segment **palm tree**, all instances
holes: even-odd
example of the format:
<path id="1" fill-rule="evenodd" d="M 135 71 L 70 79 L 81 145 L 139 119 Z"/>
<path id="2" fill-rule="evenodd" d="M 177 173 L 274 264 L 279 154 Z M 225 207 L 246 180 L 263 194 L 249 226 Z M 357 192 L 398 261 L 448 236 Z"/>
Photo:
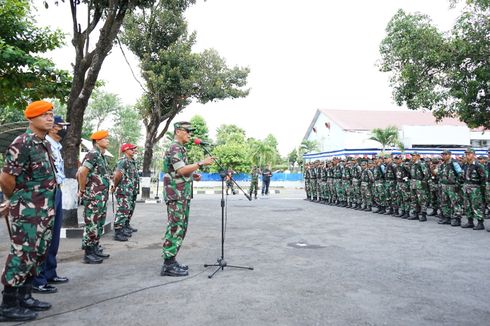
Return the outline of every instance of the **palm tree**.
<path id="1" fill-rule="evenodd" d="M 386 146 L 395 146 L 403 148 L 403 144 L 400 141 L 397 127 L 393 126 L 389 126 L 384 129 L 378 128 L 374 128 L 371 132 L 371 136 L 369 139 L 379 142 L 382 146 L 382 152 L 386 152 L 385 151 Z"/>
<path id="2" fill-rule="evenodd" d="M 274 164 L 276 157 L 276 152 L 274 147 L 267 143 L 262 141 L 257 141 L 252 144 L 250 154 L 250 159 L 253 164 L 260 167 L 266 166 L 268 164 Z"/>
<path id="3" fill-rule="evenodd" d="M 305 154 L 318 151 L 319 149 L 318 142 L 314 140 L 303 140 L 300 146 L 300 150 L 302 154 Z"/>

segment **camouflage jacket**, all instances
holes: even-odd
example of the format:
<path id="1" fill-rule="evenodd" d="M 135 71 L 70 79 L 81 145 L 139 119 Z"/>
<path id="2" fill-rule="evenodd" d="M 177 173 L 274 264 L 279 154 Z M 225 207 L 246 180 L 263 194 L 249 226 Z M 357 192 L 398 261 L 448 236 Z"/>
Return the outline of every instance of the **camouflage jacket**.
<path id="1" fill-rule="evenodd" d="M 3 172 L 15 176 L 16 184 L 12 195 L 10 199 L 10 206 L 14 207 L 21 203 L 32 203 L 34 206 L 31 210 L 33 214 L 42 214 L 46 217 L 45 212 L 41 213 L 37 208 L 46 209 L 54 209 L 54 194 L 57 185 L 53 158 L 50 146 L 47 140 L 38 138 L 29 128 L 26 132 L 18 136 L 9 146 L 6 152 Z M 50 214 L 48 210 L 48 215 L 55 215 L 54 211 Z M 20 212 L 16 214 L 26 214 Z"/>
<path id="2" fill-rule="evenodd" d="M 165 202 L 181 200 L 189 200 L 192 196 L 192 176 L 187 177 L 178 175 L 176 171 L 188 164 L 187 152 L 184 146 L 176 141 L 173 141 L 164 156 L 163 171 L 165 173 L 164 178 L 164 198 Z"/>
<path id="3" fill-rule="evenodd" d="M 475 160 L 473 163 L 470 163 L 465 165 L 464 174 L 464 182 L 467 184 L 483 185 L 485 182 L 485 174 L 484 167 L 479 162 Z"/>
<path id="4" fill-rule="evenodd" d="M 110 177 L 106 159 L 97 147 L 95 147 L 87 153 L 82 162 L 82 166 L 86 167 L 89 171 L 87 177 L 86 190 L 84 194 L 84 199 L 93 199 L 107 201 L 108 197 L 108 192 L 110 184 Z"/>
<path id="5" fill-rule="evenodd" d="M 439 168 L 439 171 L 438 176 L 441 184 L 449 184 L 453 185 L 459 183 L 462 179 L 462 170 L 458 162 L 452 159 L 450 159 L 447 163 L 443 163 Z"/>
<path id="6" fill-rule="evenodd" d="M 411 179 L 415 180 L 428 181 L 430 177 L 430 172 L 425 163 L 419 160 L 411 165 L 410 173 L 411 177 Z"/>
<path id="7" fill-rule="evenodd" d="M 118 194 L 127 195 L 136 193 L 138 190 L 139 178 L 136 163 L 134 159 L 128 159 L 125 155 L 118 161 L 117 165 L 116 170 L 121 172 L 122 177 L 115 192 Z"/>
<path id="8" fill-rule="evenodd" d="M 258 182 L 259 174 L 257 170 L 253 171 L 252 169 L 251 174 L 251 181 L 254 182 Z"/>

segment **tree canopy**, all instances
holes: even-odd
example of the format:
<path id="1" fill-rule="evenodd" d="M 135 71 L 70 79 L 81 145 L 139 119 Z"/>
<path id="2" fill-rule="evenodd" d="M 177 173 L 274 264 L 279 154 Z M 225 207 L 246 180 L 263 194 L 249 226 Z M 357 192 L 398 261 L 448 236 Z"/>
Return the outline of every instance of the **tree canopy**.
<path id="1" fill-rule="evenodd" d="M 16 113 L 11 109 L 23 110 L 30 101 L 46 98 L 56 98 L 65 102 L 71 86 L 71 77 L 67 71 L 56 68 L 55 64 L 51 60 L 40 56 L 46 52 L 55 49 L 63 45 L 64 39 L 63 33 L 58 30 L 53 31 L 46 27 L 36 27 L 34 16 L 30 13 L 31 9 L 30 0 L 4 0 L 0 6 L 0 107 L 11 115 L 8 120 L 14 117 Z M 5 109 L 8 106 L 11 110 Z"/>
<path id="2" fill-rule="evenodd" d="M 387 25 L 387 34 L 380 46 L 381 61 L 379 66 L 381 71 L 390 73 L 394 99 L 399 105 L 406 104 L 409 109 L 427 109 L 432 111 L 436 118 L 451 117 L 458 117 L 470 127 L 481 127 L 490 128 L 490 9 L 488 0 L 469 1 L 449 33 L 444 33 L 438 30 L 427 15 L 419 14 L 410 14 L 400 9 Z"/>

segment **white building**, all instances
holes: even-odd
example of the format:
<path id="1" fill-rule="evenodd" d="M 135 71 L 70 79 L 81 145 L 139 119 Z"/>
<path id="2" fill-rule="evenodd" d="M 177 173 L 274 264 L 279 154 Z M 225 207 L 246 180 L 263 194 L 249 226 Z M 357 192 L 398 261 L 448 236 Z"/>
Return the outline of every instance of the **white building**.
<path id="1" fill-rule="evenodd" d="M 349 110 L 317 110 L 315 115 L 305 135 L 303 140 L 316 141 L 319 147 L 319 153 L 314 153 L 305 156 L 306 159 L 323 158 L 334 156 L 376 154 L 381 151 L 381 144 L 369 139 L 374 128 L 386 128 L 393 125 L 398 128 L 400 141 L 404 144 L 406 152 L 410 153 L 416 150 L 423 154 L 436 155 L 444 149 L 450 149 L 455 150 L 455 154 L 462 154 L 467 146 L 474 146 L 479 148 L 477 155 L 486 155 L 486 146 L 490 145 L 490 132 L 484 132 L 480 130 L 470 130 L 466 124 L 454 118 L 446 118 L 437 123 L 431 112 L 415 111 L 371 111 Z"/>

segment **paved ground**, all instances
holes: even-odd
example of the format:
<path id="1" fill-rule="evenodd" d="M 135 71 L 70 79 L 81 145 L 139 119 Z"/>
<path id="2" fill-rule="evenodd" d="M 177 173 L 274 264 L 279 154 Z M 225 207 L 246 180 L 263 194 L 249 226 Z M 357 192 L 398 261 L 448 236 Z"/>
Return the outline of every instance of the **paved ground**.
<path id="1" fill-rule="evenodd" d="M 214 263 L 220 254 L 220 197 L 216 195 L 198 195 L 192 203 L 190 229 L 179 257 L 180 261 L 190 265 L 191 276 L 184 278 L 159 277 L 161 263 L 160 246 L 166 218 L 161 204 L 141 204 L 137 206 L 134 224 L 139 230 L 128 243 L 113 242 L 109 233 L 101 242 L 112 257 L 99 266 L 81 264 L 82 253 L 77 239 L 62 239 L 59 274 L 69 276 L 71 283 L 60 285 L 58 294 L 36 296 L 55 304 L 51 310 L 41 314 L 34 325 L 337 325 L 490 325 L 490 258 L 490 233 L 438 225 L 433 218 L 424 223 L 316 204 L 302 200 L 303 192 L 291 190 L 269 198 L 250 202 L 238 195 L 228 197 L 228 210 L 225 257 L 229 264 L 253 266 L 254 271 L 228 268 L 217 273 L 213 280 L 207 277 L 213 268 L 203 268 L 203 263 Z M 4 261 L 7 247 L 4 232 L 0 250 L 0 260 Z"/>

